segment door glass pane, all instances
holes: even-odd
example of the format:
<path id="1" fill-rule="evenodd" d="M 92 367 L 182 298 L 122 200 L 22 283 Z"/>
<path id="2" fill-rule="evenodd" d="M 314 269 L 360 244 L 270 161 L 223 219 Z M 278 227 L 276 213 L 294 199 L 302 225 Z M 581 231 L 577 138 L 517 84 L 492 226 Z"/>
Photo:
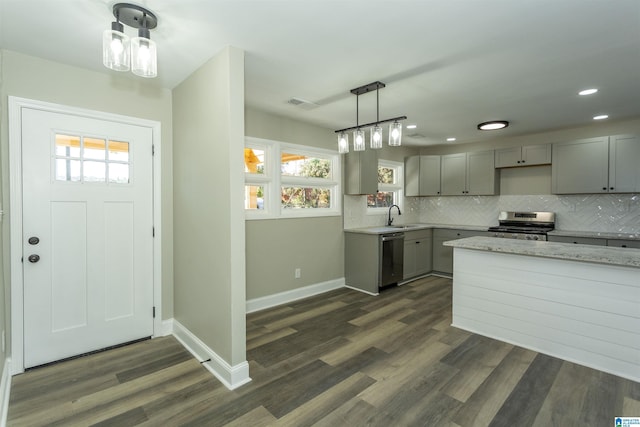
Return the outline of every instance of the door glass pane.
<path id="1" fill-rule="evenodd" d="M 84 158 L 89 159 L 106 160 L 106 141 L 103 139 L 99 139 L 95 138 L 85 137 L 84 140 Z"/>
<path id="2" fill-rule="evenodd" d="M 265 154 L 264 150 L 253 148 L 245 148 L 244 153 L 245 173 L 260 174 L 264 174 L 264 168 Z"/>
<path id="3" fill-rule="evenodd" d="M 109 163 L 109 183 L 125 184 L 129 184 L 129 165 L 125 163 L 126 164 L 114 163 Z"/>
<path id="4" fill-rule="evenodd" d="M 113 141 L 109 141 L 109 161 L 116 161 L 129 162 L 129 142 Z"/>
<path id="5" fill-rule="evenodd" d="M 56 156 L 74 157 L 79 158 L 80 156 L 80 137 L 60 134 L 56 134 L 55 139 L 55 152 Z"/>
<path id="6" fill-rule="evenodd" d="M 80 173 L 80 160 L 62 159 L 56 159 L 55 164 L 55 179 L 59 181 L 65 181 L 78 182 L 81 180 Z"/>
<path id="7" fill-rule="evenodd" d="M 83 180 L 86 182 L 106 182 L 106 162 L 88 161 L 84 161 L 83 166 Z"/>
<path id="8" fill-rule="evenodd" d="M 264 209 L 264 186 L 245 185 L 245 209 L 256 210 L 260 210 Z"/>
<path id="9" fill-rule="evenodd" d="M 330 208 L 331 194 L 329 189 L 309 187 L 282 187 L 281 194 L 281 204 L 283 208 Z"/>
<path id="10" fill-rule="evenodd" d="M 283 175 L 305 177 L 323 178 L 330 179 L 331 177 L 331 160 L 313 157 L 309 157 L 304 155 L 288 153 L 283 152 L 281 156 L 281 172 Z"/>

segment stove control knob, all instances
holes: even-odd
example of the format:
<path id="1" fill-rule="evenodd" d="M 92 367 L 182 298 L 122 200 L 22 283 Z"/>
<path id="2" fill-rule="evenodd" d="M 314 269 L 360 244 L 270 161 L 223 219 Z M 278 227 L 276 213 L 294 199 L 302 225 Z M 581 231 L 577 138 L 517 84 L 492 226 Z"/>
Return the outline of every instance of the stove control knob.
<path id="1" fill-rule="evenodd" d="M 531 240 L 534 238 L 530 235 L 525 235 L 525 239 L 527 240 Z"/>
<path id="2" fill-rule="evenodd" d="M 535 235 L 536 236 L 532 236 L 532 240 L 536 240 L 537 241 L 539 240 L 539 236 Z"/>

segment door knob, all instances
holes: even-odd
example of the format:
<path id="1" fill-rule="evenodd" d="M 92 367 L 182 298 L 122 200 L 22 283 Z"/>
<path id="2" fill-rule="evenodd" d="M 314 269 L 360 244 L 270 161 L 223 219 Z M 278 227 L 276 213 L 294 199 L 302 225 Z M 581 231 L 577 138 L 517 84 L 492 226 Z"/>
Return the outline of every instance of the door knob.
<path id="1" fill-rule="evenodd" d="M 29 262 L 33 263 L 37 263 L 40 259 L 40 256 L 36 254 L 33 254 L 28 257 Z"/>
<path id="2" fill-rule="evenodd" d="M 31 245 L 37 245 L 39 242 L 39 238 L 37 237 L 31 237 L 28 239 L 28 243 Z"/>

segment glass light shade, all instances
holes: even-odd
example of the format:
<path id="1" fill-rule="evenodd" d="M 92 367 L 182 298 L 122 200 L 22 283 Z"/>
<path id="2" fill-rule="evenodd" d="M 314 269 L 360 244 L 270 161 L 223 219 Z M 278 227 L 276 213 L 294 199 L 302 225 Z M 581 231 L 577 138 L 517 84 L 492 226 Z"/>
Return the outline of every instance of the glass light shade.
<path id="1" fill-rule="evenodd" d="M 105 30 L 103 33 L 103 64 L 108 68 L 117 71 L 128 71 L 130 67 L 129 52 L 130 54 L 130 40 L 128 36 L 122 32 L 122 24 L 114 22 L 111 30 Z"/>
<path id="2" fill-rule="evenodd" d="M 370 143 L 370 147 L 373 149 L 378 149 L 382 148 L 382 141 L 383 137 L 382 132 L 382 127 L 378 125 L 376 125 L 371 128 Z"/>
<path id="3" fill-rule="evenodd" d="M 357 129 L 357 130 L 353 132 L 354 142 L 354 151 L 364 151 L 365 149 L 365 133 L 362 129 Z"/>
<path id="4" fill-rule="evenodd" d="M 395 122 L 394 122 L 390 124 L 389 129 L 389 143 L 388 141 L 389 146 L 401 146 L 402 127 L 401 123 Z"/>
<path id="5" fill-rule="evenodd" d="M 131 68 L 133 73 L 139 76 L 147 78 L 152 78 L 157 76 L 157 52 L 155 42 L 146 37 L 135 37 L 131 39 Z"/>
<path id="6" fill-rule="evenodd" d="M 345 132 L 341 132 L 338 137 L 338 152 L 342 154 L 350 152 L 349 151 L 349 143 L 348 134 Z"/>

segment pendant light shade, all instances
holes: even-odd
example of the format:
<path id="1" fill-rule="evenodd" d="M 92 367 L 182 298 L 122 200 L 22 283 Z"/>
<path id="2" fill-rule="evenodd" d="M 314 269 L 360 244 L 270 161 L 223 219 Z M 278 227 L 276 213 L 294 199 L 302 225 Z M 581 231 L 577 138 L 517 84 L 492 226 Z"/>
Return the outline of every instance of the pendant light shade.
<path id="1" fill-rule="evenodd" d="M 401 144 L 402 128 L 402 124 L 397 122 L 392 122 L 389 127 L 389 139 L 388 146 L 400 146 Z"/>
<path id="2" fill-rule="evenodd" d="M 341 132 L 338 137 L 338 150 L 340 154 L 348 153 L 349 151 L 349 142 L 348 133 L 344 132 Z"/>
<path id="3" fill-rule="evenodd" d="M 370 143 L 370 147 L 373 149 L 378 149 L 382 148 L 382 141 L 383 137 L 382 132 L 382 127 L 377 124 L 371 128 Z"/>
<path id="4" fill-rule="evenodd" d="M 353 134 L 354 138 L 354 151 L 364 151 L 365 149 L 365 132 L 360 129 L 356 129 Z"/>
<path id="5" fill-rule="evenodd" d="M 105 30 L 103 33 L 103 63 L 105 67 L 117 71 L 128 71 L 130 68 L 129 54 L 130 50 L 130 39 L 123 31 L 123 25 L 118 22 L 112 22 L 111 30 Z"/>
<path id="6" fill-rule="evenodd" d="M 149 38 L 149 29 L 140 28 L 139 31 L 139 36 L 132 39 L 131 42 L 132 67 L 131 68 L 133 73 L 139 76 L 147 78 L 152 78 L 157 76 L 157 56 L 156 43 Z"/>

